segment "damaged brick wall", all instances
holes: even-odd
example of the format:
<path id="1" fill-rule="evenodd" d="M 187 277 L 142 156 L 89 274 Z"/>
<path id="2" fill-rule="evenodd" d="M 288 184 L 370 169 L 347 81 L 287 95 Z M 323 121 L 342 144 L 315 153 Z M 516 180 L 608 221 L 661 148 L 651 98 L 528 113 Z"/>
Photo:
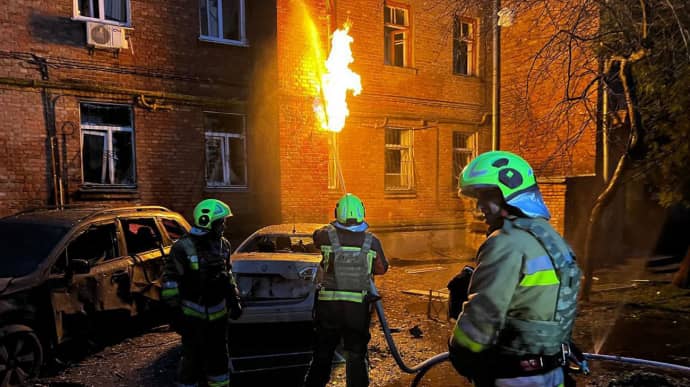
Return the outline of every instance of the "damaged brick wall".
<path id="1" fill-rule="evenodd" d="M 183 0 L 160 2 L 131 0 L 130 49 L 116 51 L 86 48 L 85 21 L 73 20 L 73 0 L 43 1 L 9 0 L 0 13 L 0 79 L 0 115 L 5 127 L 0 133 L 0 146 L 4 151 L 0 156 L 0 215 L 7 215 L 27 208 L 54 204 L 45 111 L 38 87 L 17 87 L 16 82 L 45 79 L 61 87 L 48 89 L 55 106 L 54 125 L 49 128 L 57 133 L 59 174 L 63 179 L 66 204 L 162 204 L 189 216 L 194 204 L 203 197 L 217 197 L 230 203 L 236 215 L 233 226 L 244 228 L 245 235 L 270 218 L 277 209 L 278 195 L 259 184 L 262 179 L 275 179 L 278 175 L 277 169 L 278 151 L 264 149 L 265 139 L 275 135 L 277 116 L 274 103 L 265 102 L 267 86 L 275 84 L 275 20 L 275 2 L 246 2 L 248 48 L 202 41 L 199 37 L 199 14 L 196 5 Z M 88 189 L 82 183 L 79 103 L 83 101 L 126 104 L 133 109 L 137 186 L 126 190 L 110 188 Z M 208 189 L 205 184 L 203 115 L 206 111 L 246 113 L 247 119 L 249 189 L 240 190 Z M 107 92 L 106 88 L 134 89 L 155 93 L 175 93 L 189 97 L 187 101 L 158 99 L 163 108 L 152 111 L 137 102 L 137 92 Z M 47 60 L 47 72 L 42 74 L 36 61 Z M 147 103 L 157 102 L 151 96 L 147 96 Z"/>

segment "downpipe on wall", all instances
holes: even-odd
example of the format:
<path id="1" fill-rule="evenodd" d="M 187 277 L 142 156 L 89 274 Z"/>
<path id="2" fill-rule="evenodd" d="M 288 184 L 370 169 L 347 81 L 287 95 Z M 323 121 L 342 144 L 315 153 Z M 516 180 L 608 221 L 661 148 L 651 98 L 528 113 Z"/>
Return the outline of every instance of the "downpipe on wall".
<path id="1" fill-rule="evenodd" d="M 408 366 L 403 360 L 392 337 L 392 333 L 388 324 L 383 307 L 382 301 L 377 288 L 372 280 L 370 282 L 372 295 L 377 299 L 374 304 L 381 326 L 386 341 L 390 351 L 397 365 L 403 372 L 416 375 L 411 383 L 411 387 L 416 387 L 424 376 L 432 367 L 449 360 L 449 352 L 443 352 L 429 358 L 414 366 Z M 589 370 L 587 364 L 587 360 L 597 360 L 647 366 L 676 371 L 686 372 L 690 374 L 690 367 L 676 364 L 636 358 L 602 354 L 582 353 L 582 357 L 586 360 L 578 364 L 581 373 L 588 374 Z"/>

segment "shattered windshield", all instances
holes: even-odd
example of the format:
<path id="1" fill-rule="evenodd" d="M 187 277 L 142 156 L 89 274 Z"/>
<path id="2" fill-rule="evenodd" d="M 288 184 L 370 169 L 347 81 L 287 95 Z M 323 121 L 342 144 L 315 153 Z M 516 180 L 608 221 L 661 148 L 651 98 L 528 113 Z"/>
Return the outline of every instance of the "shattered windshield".
<path id="1" fill-rule="evenodd" d="M 237 251 L 242 253 L 253 252 L 288 253 L 319 253 L 319 251 L 315 246 L 311 235 L 303 234 L 274 234 L 270 235 L 257 235 Z"/>
<path id="2" fill-rule="evenodd" d="M 0 277 L 17 277 L 26 275 L 35 270 L 69 229 L 63 226 L 7 221 L 1 221 L 0 226 Z"/>

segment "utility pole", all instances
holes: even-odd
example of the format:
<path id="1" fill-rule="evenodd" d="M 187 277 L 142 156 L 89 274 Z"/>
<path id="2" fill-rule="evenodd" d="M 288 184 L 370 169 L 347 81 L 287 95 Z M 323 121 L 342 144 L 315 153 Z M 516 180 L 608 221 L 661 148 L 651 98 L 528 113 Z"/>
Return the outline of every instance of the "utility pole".
<path id="1" fill-rule="evenodd" d="M 500 147 L 500 36 L 499 13 L 501 2 L 500 0 L 493 0 L 493 7 L 492 17 L 493 23 L 493 40 L 492 55 L 493 59 L 492 68 L 492 87 L 493 91 L 492 96 L 492 150 L 498 150 Z"/>

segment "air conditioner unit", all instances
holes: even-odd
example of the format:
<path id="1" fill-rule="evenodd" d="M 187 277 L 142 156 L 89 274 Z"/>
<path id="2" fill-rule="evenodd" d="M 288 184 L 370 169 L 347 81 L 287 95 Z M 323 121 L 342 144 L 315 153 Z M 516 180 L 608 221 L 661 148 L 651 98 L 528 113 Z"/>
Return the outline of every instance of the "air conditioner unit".
<path id="1" fill-rule="evenodd" d="M 128 42 L 126 39 L 126 29 L 120 26 L 93 22 L 87 22 L 86 27 L 87 45 L 92 47 L 114 49 L 128 49 Z"/>

